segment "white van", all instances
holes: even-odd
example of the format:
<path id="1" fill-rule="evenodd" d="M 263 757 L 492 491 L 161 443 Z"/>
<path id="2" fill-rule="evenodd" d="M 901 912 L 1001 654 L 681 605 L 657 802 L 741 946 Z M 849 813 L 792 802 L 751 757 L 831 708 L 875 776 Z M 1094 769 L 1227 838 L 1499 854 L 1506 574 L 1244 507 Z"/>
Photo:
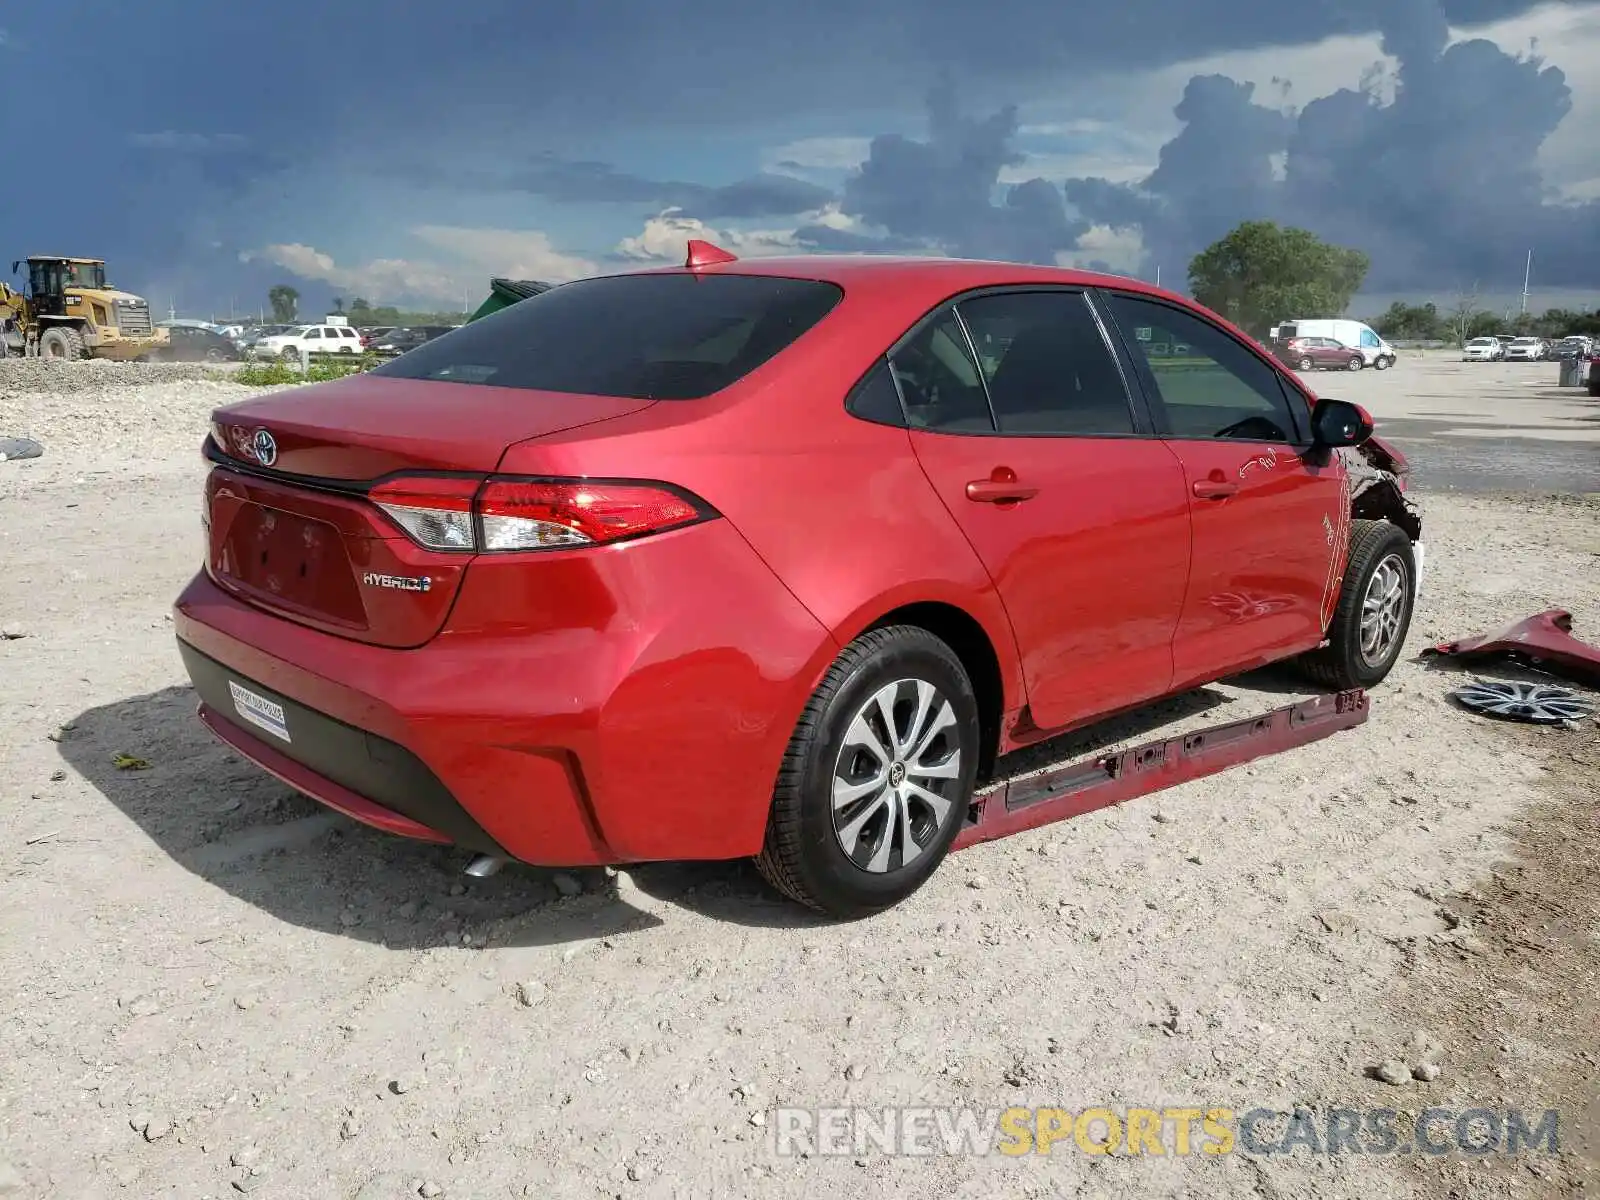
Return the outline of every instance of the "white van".
<path id="1" fill-rule="evenodd" d="M 1299 319 L 1282 323 L 1271 331 L 1271 340 L 1278 345 L 1298 337 L 1321 337 L 1332 338 L 1344 345 L 1359 350 L 1367 365 L 1383 371 L 1394 365 L 1397 358 L 1396 351 L 1365 323 L 1351 319 L 1338 318 L 1334 319 Z"/>

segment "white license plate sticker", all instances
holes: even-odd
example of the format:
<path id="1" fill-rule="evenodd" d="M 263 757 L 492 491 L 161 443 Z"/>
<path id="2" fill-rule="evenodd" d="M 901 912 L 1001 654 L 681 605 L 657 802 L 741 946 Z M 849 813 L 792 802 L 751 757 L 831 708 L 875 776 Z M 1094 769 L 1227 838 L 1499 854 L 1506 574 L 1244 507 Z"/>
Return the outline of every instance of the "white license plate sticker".
<path id="1" fill-rule="evenodd" d="M 229 686 L 236 710 L 241 718 L 287 743 L 291 741 L 288 730 L 283 706 L 260 695 L 230 680 Z"/>

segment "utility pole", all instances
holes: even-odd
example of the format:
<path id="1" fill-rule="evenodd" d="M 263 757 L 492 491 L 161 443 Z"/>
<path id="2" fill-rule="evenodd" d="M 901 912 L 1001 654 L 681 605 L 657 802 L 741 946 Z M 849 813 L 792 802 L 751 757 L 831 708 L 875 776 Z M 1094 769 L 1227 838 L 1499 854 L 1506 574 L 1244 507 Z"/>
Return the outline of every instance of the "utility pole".
<path id="1" fill-rule="evenodd" d="M 1155 286 L 1159 288 L 1161 285 L 1161 267 L 1158 263 L 1156 267 L 1155 280 Z"/>
<path id="2" fill-rule="evenodd" d="M 1531 262 L 1532 252 L 1530 247 L 1527 254 L 1524 284 L 1521 297 L 1521 313 L 1526 314 L 1528 310 L 1529 290 L 1531 275 Z"/>

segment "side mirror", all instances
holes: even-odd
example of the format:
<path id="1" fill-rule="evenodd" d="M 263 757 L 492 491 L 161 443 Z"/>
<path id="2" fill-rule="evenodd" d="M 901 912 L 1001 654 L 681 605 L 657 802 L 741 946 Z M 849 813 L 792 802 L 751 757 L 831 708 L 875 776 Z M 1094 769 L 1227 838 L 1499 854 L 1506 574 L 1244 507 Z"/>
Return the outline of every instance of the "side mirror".
<path id="1" fill-rule="evenodd" d="M 1374 431 L 1374 423 L 1368 412 L 1358 405 L 1337 399 L 1322 398 L 1316 402 L 1311 415 L 1314 445 L 1334 448 L 1360 445 L 1369 439 Z"/>

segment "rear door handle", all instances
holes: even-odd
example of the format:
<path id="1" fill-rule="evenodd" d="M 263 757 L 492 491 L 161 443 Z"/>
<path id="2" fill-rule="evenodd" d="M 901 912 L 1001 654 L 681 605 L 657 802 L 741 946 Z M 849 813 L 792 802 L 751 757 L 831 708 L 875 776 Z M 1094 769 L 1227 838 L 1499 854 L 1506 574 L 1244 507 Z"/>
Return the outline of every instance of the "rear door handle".
<path id="1" fill-rule="evenodd" d="M 1192 486 L 1192 492 L 1196 497 L 1206 499 L 1223 499 L 1235 495 L 1239 489 L 1236 483 L 1219 480 L 1195 480 Z"/>
<path id="2" fill-rule="evenodd" d="M 1038 493 L 1039 488 L 1022 484 L 1014 480 L 983 479 L 971 481 L 966 484 L 965 490 L 968 499 L 976 502 L 989 503 L 1007 503 L 1030 499 Z"/>

